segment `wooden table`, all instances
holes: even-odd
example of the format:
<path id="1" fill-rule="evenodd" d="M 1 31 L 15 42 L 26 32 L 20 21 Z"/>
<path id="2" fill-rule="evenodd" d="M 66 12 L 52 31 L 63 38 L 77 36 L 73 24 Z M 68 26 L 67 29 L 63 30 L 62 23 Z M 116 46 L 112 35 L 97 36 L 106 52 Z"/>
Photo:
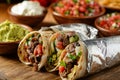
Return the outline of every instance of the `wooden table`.
<path id="1" fill-rule="evenodd" d="M 16 52 L 15 54 L 0 56 L 0 77 L 1 79 L 1 74 L 2 74 L 6 75 L 4 76 L 7 77 L 8 80 L 60 80 L 60 79 L 59 75 L 58 75 L 54 73 L 49 73 L 44 71 L 40 72 L 35 72 L 31 70 L 33 69 L 29 66 L 27 66 L 23 64 L 19 61 Z M 83 80 L 120 80 L 120 65 L 117 66 L 110 69 L 107 69 L 93 75 L 91 75 L 87 77 L 82 79 Z M 57 24 L 56 21 L 55 21 L 50 13 L 49 11 L 43 22 L 39 25 L 39 26 L 32 28 L 36 30 L 40 29 L 41 26 L 48 26 Z M 2 22 L 7 19 L 10 20 L 8 15 L 7 13 L 7 9 L 9 5 L 7 4 L 0 4 L 0 22 Z"/>

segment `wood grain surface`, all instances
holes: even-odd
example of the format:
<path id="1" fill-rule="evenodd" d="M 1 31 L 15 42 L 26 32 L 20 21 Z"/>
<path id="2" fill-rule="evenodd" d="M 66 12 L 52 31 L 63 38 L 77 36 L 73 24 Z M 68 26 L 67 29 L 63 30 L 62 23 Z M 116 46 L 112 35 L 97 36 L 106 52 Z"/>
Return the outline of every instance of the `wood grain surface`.
<path id="1" fill-rule="evenodd" d="M 0 80 L 57 80 L 61 80 L 58 74 L 54 73 L 50 73 L 46 72 L 43 68 L 43 71 L 39 72 L 36 72 L 32 71 L 32 67 L 28 66 L 25 65 L 20 62 L 17 56 L 17 53 L 14 53 L 10 55 L 1 55 L 0 58 Z M 100 72 L 86 77 L 81 79 L 77 79 L 80 80 L 120 80 L 120 65 L 113 67 L 109 69 L 104 70 Z M 49 11 L 43 22 L 38 26 L 33 28 L 35 30 L 39 30 L 41 26 L 48 26 L 57 24 L 56 21 L 55 21 Z M 9 15 L 7 13 L 7 8 L 11 5 L 5 4 L 0 4 L 0 22 L 2 22 L 7 19 L 10 20 L 9 17 Z M 5 78 L 6 76 L 6 79 Z"/>

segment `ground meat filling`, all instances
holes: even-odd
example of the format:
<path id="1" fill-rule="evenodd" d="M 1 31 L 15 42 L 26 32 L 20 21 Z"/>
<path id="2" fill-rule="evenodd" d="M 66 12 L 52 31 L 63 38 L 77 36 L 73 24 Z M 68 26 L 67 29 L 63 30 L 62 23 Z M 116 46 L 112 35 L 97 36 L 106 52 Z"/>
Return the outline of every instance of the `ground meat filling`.
<path id="1" fill-rule="evenodd" d="M 75 65 L 79 65 L 77 63 L 80 56 L 76 53 L 76 46 L 79 47 L 80 47 L 80 44 L 77 42 L 76 42 L 72 44 L 67 47 L 66 50 L 67 52 L 63 59 L 65 66 L 64 65 L 65 69 L 63 72 L 60 72 L 60 69 L 59 71 L 61 76 L 65 78 L 67 77 L 67 76 L 71 71 L 74 66 Z"/>
<path id="2" fill-rule="evenodd" d="M 42 47 L 42 39 L 41 39 L 41 35 L 37 33 L 36 34 L 32 34 L 32 36 L 29 37 L 29 38 L 26 40 L 25 46 L 24 46 L 27 53 L 27 58 L 28 58 L 28 60 L 34 67 L 37 67 L 38 64 L 41 61 L 41 57 L 42 55 L 38 54 L 38 49 L 35 51 L 36 47 L 38 47 L 39 45 L 41 45 L 41 47 Z M 40 48 L 39 48 L 39 52 L 40 52 Z M 41 49 L 42 49 L 42 48 Z M 42 51 L 42 50 L 41 50 Z M 42 52 L 41 53 L 42 53 Z"/>

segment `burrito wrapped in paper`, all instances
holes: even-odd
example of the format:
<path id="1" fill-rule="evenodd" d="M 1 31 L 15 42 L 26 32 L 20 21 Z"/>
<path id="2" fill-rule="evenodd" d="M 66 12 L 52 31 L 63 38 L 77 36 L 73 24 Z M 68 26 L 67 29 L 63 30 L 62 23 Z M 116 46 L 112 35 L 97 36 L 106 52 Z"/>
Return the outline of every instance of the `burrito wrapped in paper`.
<path id="1" fill-rule="evenodd" d="M 91 40 L 84 41 L 84 43 L 77 42 L 70 44 L 64 49 L 60 56 L 59 63 L 59 72 L 60 76 L 62 79 L 63 80 L 74 80 L 85 76 L 91 74 L 98 72 L 106 68 L 112 67 L 113 66 L 117 64 L 120 64 L 120 36 L 116 36 L 116 37 L 103 38 Z M 79 43 L 79 45 L 77 44 Z M 80 52 L 80 56 L 79 54 Z"/>

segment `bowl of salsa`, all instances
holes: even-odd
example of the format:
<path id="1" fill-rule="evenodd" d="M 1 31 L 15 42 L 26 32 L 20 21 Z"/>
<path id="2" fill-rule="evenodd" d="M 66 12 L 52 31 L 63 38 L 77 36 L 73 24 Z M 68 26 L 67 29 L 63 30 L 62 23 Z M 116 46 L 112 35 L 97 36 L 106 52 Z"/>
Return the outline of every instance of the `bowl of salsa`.
<path id="1" fill-rule="evenodd" d="M 109 36 L 120 35 L 120 13 L 116 12 L 112 12 L 114 13 L 110 13 L 96 19 L 95 22 L 96 27 L 100 32 L 103 36 Z"/>
<path id="2" fill-rule="evenodd" d="M 93 0 L 61 0 L 57 2 L 52 4 L 51 7 L 52 13 L 56 21 L 61 24 L 62 22 L 62 24 L 65 23 L 76 23 L 76 22 L 80 23 L 84 23 L 89 24 L 94 23 L 94 20 L 98 17 L 104 14 L 105 12 L 105 8 L 102 7 L 97 3 Z"/>

